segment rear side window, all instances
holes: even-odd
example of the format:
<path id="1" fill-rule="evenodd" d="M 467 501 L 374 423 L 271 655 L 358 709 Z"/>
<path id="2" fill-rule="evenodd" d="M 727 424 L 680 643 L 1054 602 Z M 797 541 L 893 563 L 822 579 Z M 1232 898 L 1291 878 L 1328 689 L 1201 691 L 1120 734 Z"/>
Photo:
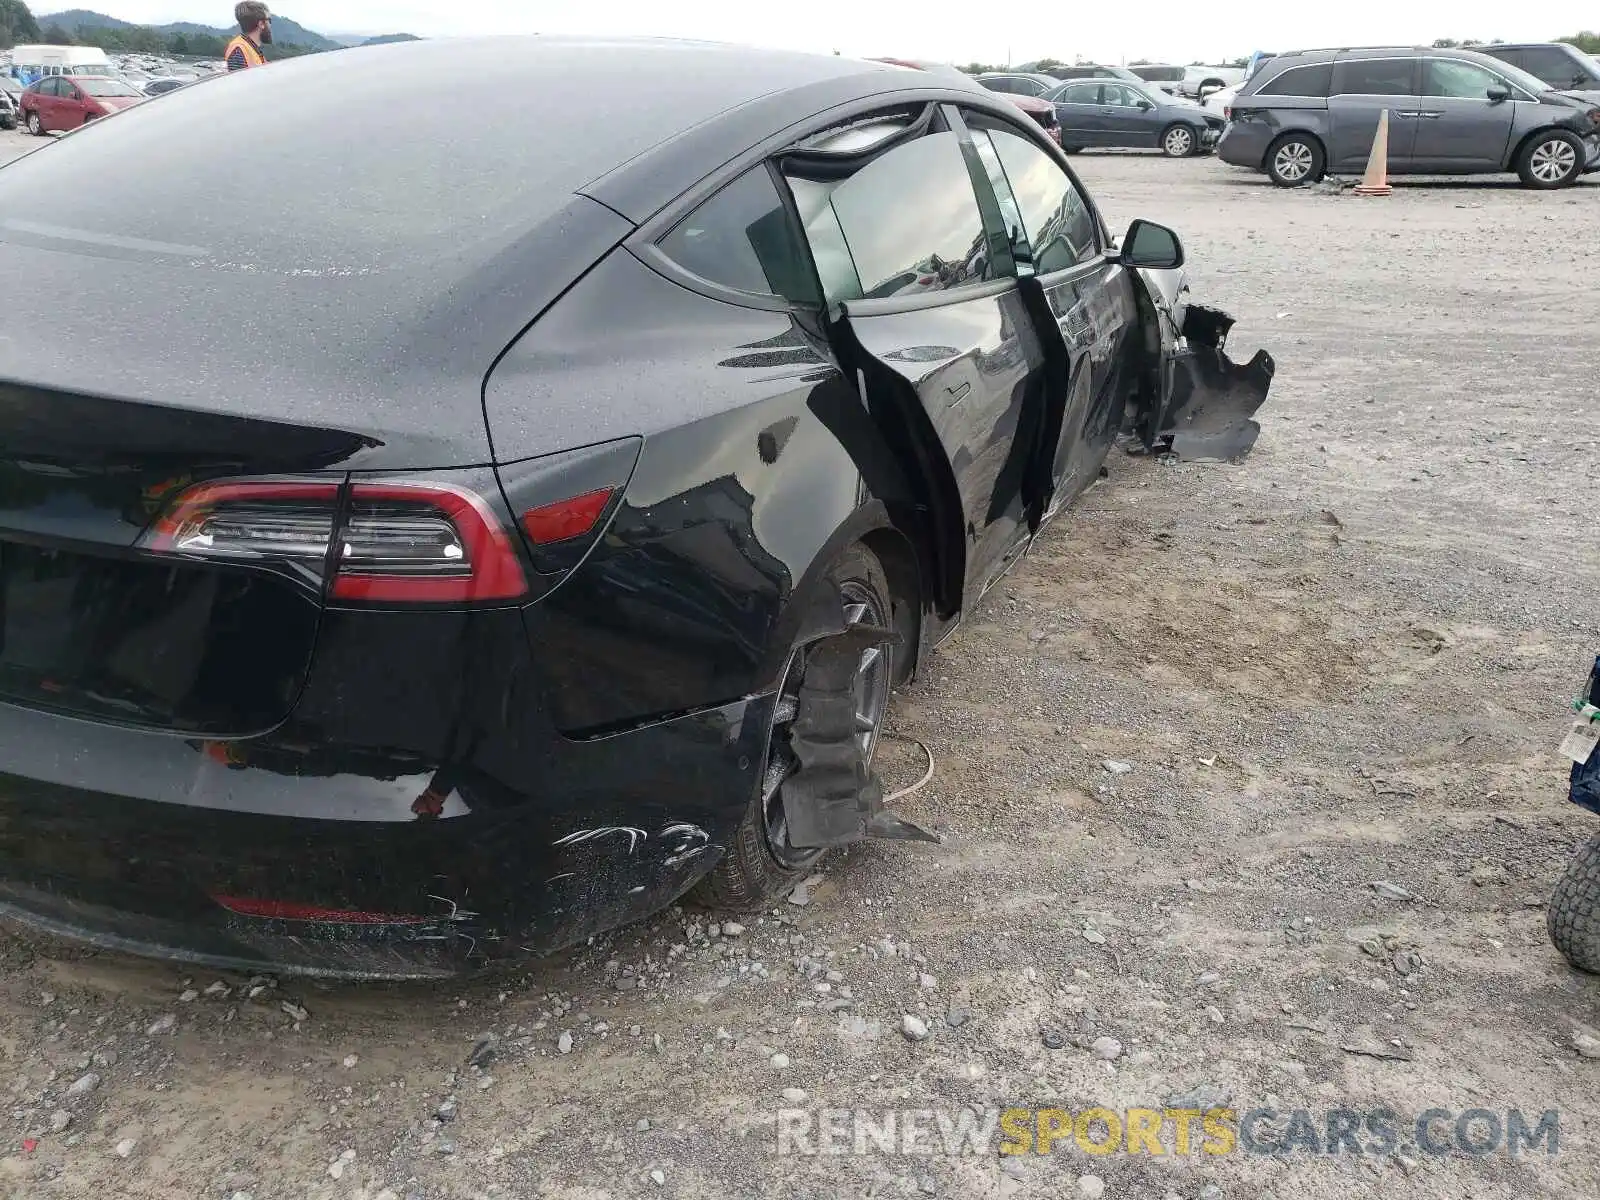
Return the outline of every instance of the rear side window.
<path id="1" fill-rule="evenodd" d="M 1001 200 L 1001 208 L 1009 224 L 1017 213 L 1033 257 L 1035 273 L 1043 275 L 1071 268 L 1094 257 L 1098 252 L 1095 220 L 1087 202 L 1069 176 L 1045 151 L 1024 137 L 996 129 L 974 131 L 974 137 Z M 998 161 L 1004 177 L 996 180 L 991 152 Z M 1013 202 L 1008 203 L 1002 189 L 1008 190 Z"/>
<path id="2" fill-rule="evenodd" d="M 1335 65 L 1331 95 L 1388 95 L 1407 96 L 1414 95 L 1415 59 L 1344 60 Z"/>
<path id="3" fill-rule="evenodd" d="M 742 292 L 780 297 L 795 302 L 815 302 L 815 289 L 806 258 L 766 166 L 762 165 L 745 173 L 703 202 L 658 243 L 660 250 L 677 265 L 702 279 Z"/>
<path id="4" fill-rule="evenodd" d="M 949 290 L 994 279 L 978 204 L 956 133 L 945 132 L 924 136 L 887 152 L 841 182 L 791 179 L 791 185 L 828 299 L 883 298 Z"/>
<path id="5" fill-rule="evenodd" d="M 1012 94 L 1017 91 L 1011 79 L 986 79 L 980 81 L 984 87 L 992 91 L 1005 94 Z"/>
<path id="6" fill-rule="evenodd" d="M 1333 63 L 1323 63 L 1291 68 L 1281 73 L 1264 84 L 1256 94 L 1262 95 L 1324 98 L 1328 96 L 1332 85 Z"/>

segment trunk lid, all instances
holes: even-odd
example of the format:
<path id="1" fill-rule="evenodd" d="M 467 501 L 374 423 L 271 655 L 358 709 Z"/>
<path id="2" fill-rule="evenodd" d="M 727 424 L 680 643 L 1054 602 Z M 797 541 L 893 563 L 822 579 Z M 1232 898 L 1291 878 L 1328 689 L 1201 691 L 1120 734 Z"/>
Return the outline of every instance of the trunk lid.
<path id="1" fill-rule="evenodd" d="M 150 555 L 135 544 L 172 496 L 196 482 L 223 476 L 319 472 L 334 468 L 366 444 L 358 435 L 0 383 L 0 700 L 119 723 L 228 736 L 261 732 L 279 723 L 291 708 L 311 659 L 320 608 L 317 592 L 290 578 L 222 564 L 200 563 Z"/>

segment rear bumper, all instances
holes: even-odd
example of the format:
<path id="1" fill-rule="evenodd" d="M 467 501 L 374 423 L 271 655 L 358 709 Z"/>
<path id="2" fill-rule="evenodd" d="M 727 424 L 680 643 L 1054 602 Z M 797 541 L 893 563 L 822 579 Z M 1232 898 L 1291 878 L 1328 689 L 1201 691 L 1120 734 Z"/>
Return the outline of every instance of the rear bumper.
<path id="1" fill-rule="evenodd" d="M 770 721 L 771 699 L 747 699 L 591 739 L 566 738 L 542 723 L 530 683 L 509 666 L 499 681 L 478 673 L 455 641 L 456 656 L 443 662 L 465 695 L 485 695 L 491 710 L 482 722 L 468 712 L 432 754 L 381 749 L 346 723 L 340 740 L 298 741 L 293 731 L 223 743 L 113 727 L 0 703 L 0 917 L 108 948 L 222 968 L 370 979 L 440 977 L 564 946 L 655 912 L 683 893 L 718 860 L 755 792 Z M 405 711 L 391 697 L 376 715 L 349 695 L 351 708 L 393 740 L 430 741 L 415 725 L 420 701 Z M 388 663 L 391 684 L 404 669 Z"/>
<path id="2" fill-rule="evenodd" d="M 1232 165 L 1259 169 L 1263 166 L 1270 139 L 1270 132 L 1264 124 L 1254 123 L 1245 124 L 1235 121 L 1225 126 L 1216 144 L 1216 152 L 1219 159 Z"/>

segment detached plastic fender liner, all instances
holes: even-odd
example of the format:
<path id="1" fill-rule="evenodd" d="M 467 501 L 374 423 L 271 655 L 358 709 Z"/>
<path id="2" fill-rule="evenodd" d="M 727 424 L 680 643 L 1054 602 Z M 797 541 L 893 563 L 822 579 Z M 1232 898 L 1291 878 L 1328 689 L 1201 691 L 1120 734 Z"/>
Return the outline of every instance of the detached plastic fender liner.
<path id="1" fill-rule="evenodd" d="M 1243 367 L 1229 359 L 1225 349 L 1227 335 L 1235 319 L 1218 309 L 1191 304 L 1186 311 L 1182 332 L 1185 347 L 1170 354 L 1162 365 L 1160 410 L 1142 413 L 1138 428 L 1146 451 L 1173 455 L 1188 460 L 1233 461 L 1248 455 L 1260 434 L 1260 425 L 1252 418 L 1266 400 L 1275 372 L 1275 361 L 1262 349 Z"/>
<path id="2" fill-rule="evenodd" d="M 799 769 L 783 783 L 780 795 L 790 843 L 805 850 L 849 844 L 870 837 L 938 842 L 938 837 L 886 812 L 882 784 L 870 771 L 858 734 L 854 683 L 863 652 L 875 646 L 898 644 L 901 639 L 893 630 L 857 624 L 811 645 L 791 739 Z"/>

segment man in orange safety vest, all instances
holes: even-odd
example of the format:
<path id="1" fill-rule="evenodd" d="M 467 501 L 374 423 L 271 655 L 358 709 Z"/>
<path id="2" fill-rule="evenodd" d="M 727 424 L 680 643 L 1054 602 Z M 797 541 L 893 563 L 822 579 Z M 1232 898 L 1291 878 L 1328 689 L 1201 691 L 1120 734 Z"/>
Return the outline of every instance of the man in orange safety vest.
<path id="1" fill-rule="evenodd" d="M 243 0 L 235 6 L 235 17 L 241 32 L 229 42 L 225 52 L 227 70 L 232 71 L 265 65 L 266 60 L 260 47 L 272 43 L 271 16 L 266 4 L 258 0 Z"/>

